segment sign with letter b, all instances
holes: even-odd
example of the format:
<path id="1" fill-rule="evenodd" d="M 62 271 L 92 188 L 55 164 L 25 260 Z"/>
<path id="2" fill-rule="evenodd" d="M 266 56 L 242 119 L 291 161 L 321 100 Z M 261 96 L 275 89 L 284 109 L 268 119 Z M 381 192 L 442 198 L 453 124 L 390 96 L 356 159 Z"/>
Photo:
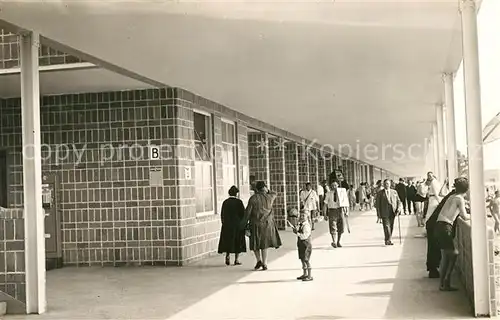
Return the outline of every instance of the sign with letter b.
<path id="1" fill-rule="evenodd" d="M 158 146 L 150 145 L 149 148 L 149 160 L 159 160 L 160 158 L 160 150 Z"/>

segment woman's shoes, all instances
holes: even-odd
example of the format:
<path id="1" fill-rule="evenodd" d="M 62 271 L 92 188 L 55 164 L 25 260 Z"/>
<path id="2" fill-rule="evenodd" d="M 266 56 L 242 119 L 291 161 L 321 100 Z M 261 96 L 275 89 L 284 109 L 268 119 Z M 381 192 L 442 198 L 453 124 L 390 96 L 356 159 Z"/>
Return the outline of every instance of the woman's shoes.
<path id="1" fill-rule="evenodd" d="M 307 276 L 303 278 L 302 281 L 313 281 L 313 277 L 309 276 Z"/>
<path id="2" fill-rule="evenodd" d="M 255 270 L 259 270 L 262 266 L 263 268 L 263 263 L 260 261 L 258 261 L 255 266 L 254 269 Z"/>
<path id="3" fill-rule="evenodd" d="M 263 271 L 268 270 L 268 268 L 266 264 L 264 264 L 260 261 L 258 261 L 254 268 L 254 270 L 258 270 L 262 268 Z"/>
<path id="4" fill-rule="evenodd" d="M 230 258 L 228 257 L 226 257 L 225 262 L 225 263 L 228 267 L 230 264 Z"/>
<path id="5" fill-rule="evenodd" d="M 242 263 L 237 260 L 234 262 L 234 265 L 242 265 Z"/>
<path id="6" fill-rule="evenodd" d="M 297 280 L 303 280 L 308 277 L 306 276 L 308 275 L 302 275 L 298 277 L 297 276 Z"/>

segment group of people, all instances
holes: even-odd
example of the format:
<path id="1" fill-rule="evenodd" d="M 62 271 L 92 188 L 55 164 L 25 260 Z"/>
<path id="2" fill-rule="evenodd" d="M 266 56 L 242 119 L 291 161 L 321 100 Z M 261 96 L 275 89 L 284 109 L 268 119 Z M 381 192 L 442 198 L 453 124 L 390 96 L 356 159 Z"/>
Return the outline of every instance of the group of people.
<path id="1" fill-rule="evenodd" d="M 222 228 L 219 242 L 218 253 L 226 253 L 225 262 L 227 266 L 231 264 L 230 255 L 235 254 L 234 265 L 240 265 L 239 254 L 247 251 L 245 235 L 249 237 L 249 249 L 254 252 L 256 259 L 255 270 L 267 270 L 267 250 L 271 248 L 279 248 L 282 243 L 274 218 L 272 210 L 273 204 L 276 198 L 276 193 L 268 189 L 264 181 L 258 181 L 252 186 L 253 194 L 250 198 L 246 209 L 243 203 L 238 197 L 239 190 L 236 186 L 232 186 L 229 191 L 229 198 L 223 202 L 221 210 Z M 350 206 L 346 188 L 340 188 L 340 181 L 334 181 L 329 187 L 324 180 L 316 192 L 310 183 L 306 183 L 305 188 L 299 193 L 300 208 L 291 208 L 288 212 L 288 223 L 292 228 L 293 232 L 297 234 L 297 246 L 299 253 L 299 258 L 302 263 L 303 273 L 298 279 L 304 281 L 312 281 L 310 259 L 312 250 L 311 237 L 314 226 L 314 221 L 322 214 L 328 222 L 332 240 L 331 247 L 336 248 L 342 247 L 341 239 L 348 216 Z"/>
<path id="2" fill-rule="evenodd" d="M 395 186 L 391 180 L 378 181 L 374 187 L 368 189 L 364 183 L 360 199 L 369 192 L 379 221 L 383 227 L 385 245 L 393 245 L 392 236 L 396 217 L 407 212 L 411 214 L 411 208 L 425 221 L 428 242 L 427 259 L 427 268 L 430 278 L 440 278 L 440 291 L 452 291 L 457 290 L 451 286 L 451 275 L 457 259 L 458 253 L 453 240 L 455 235 L 458 216 L 466 220 L 470 218 L 467 208 L 466 196 L 469 186 L 467 178 L 456 178 L 450 192 L 446 181 L 442 186 L 430 171 L 425 181 L 405 183 L 403 179 Z M 272 248 L 278 249 L 282 243 L 274 218 L 272 208 L 277 195 L 267 187 L 263 181 L 257 181 L 246 208 L 238 197 L 239 189 L 234 185 L 229 191 L 229 198 L 224 201 L 221 212 L 222 228 L 218 251 L 226 254 L 226 264 L 231 265 L 230 254 L 235 254 L 234 265 L 240 265 L 239 254 L 246 251 L 246 234 L 249 238 L 249 246 L 256 256 L 255 270 L 267 270 L 267 249 Z M 328 222 L 333 248 L 342 248 L 341 238 L 348 223 L 349 209 L 353 207 L 347 189 L 340 187 L 340 181 L 333 181 L 329 187 L 324 181 L 317 193 L 308 182 L 300 193 L 300 208 L 291 208 L 288 212 L 288 223 L 297 235 L 297 248 L 302 265 L 303 273 L 298 279 L 304 281 L 312 281 L 310 258 L 312 251 L 311 238 L 315 219 L 322 213 Z M 495 219 L 495 229 L 500 232 L 500 191 L 489 203 Z M 402 186 L 406 187 L 404 194 Z"/>
<path id="3" fill-rule="evenodd" d="M 269 190 L 264 181 L 259 181 L 255 183 L 254 194 L 250 197 L 246 209 L 243 203 L 238 197 L 239 191 L 236 186 L 232 186 L 229 191 L 229 198 L 223 202 L 221 210 L 222 229 L 217 252 L 226 254 L 225 265 L 231 265 L 230 254 L 235 254 L 234 265 L 240 265 L 239 254 L 246 251 L 246 242 L 245 235 L 249 234 L 249 244 L 250 250 L 254 252 L 257 261 L 254 270 L 267 270 L 267 250 L 270 248 L 279 248 L 282 243 L 274 218 L 272 208 L 277 195 L 274 191 Z"/>
<path id="4" fill-rule="evenodd" d="M 460 177 L 455 179 L 451 190 L 440 200 L 434 208 L 430 207 L 434 204 L 430 203 L 433 197 L 429 196 L 428 205 L 427 203 L 429 216 L 426 220 L 427 242 L 427 268 L 430 278 L 440 278 L 440 291 L 453 291 L 458 290 L 451 285 L 451 277 L 459 253 L 455 245 L 454 239 L 456 232 L 458 217 L 468 221 L 470 217 L 467 206 L 467 193 L 469 189 L 469 184 L 467 178 Z M 428 180 L 434 175 L 430 171 L 428 175 Z"/>

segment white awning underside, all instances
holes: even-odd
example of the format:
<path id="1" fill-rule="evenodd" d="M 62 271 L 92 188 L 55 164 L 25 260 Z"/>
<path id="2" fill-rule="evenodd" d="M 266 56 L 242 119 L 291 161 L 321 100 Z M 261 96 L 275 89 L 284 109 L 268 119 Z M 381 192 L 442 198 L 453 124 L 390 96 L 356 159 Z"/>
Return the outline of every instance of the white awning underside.
<path id="1" fill-rule="evenodd" d="M 275 1 L 174 2 L 145 0 L 132 2 L 118 1 L 53 1 L 40 3 L 20 2 L 1 2 L 0 18 L 108 62 L 170 86 L 182 87 L 244 113 L 323 144 L 360 146 L 360 150 L 369 145 L 379 151 L 352 155 L 398 174 L 410 176 L 424 172 L 424 143 L 431 133 L 431 123 L 435 121 L 435 105 L 442 103 L 443 94 L 442 73 L 456 71 L 461 59 L 459 0 L 413 1 L 408 0 L 388 1 L 366 1 L 342 0 L 313 2 Z M 393 152 L 395 144 L 406 156 Z M 61 89 L 66 80 L 61 76 Z"/>

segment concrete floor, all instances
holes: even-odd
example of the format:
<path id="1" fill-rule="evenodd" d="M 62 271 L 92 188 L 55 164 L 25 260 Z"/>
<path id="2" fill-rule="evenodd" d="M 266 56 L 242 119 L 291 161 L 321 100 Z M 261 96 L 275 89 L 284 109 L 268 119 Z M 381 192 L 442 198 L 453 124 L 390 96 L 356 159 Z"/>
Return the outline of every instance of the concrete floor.
<path id="1" fill-rule="evenodd" d="M 10 316 L 9 319 L 220 319 L 289 319 L 312 320 L 343 319 L 436 319 L 469 318 L 471 314 L 470 306 L 463 292 L 439 293 L 437 280 L 426 279 L 425 264 L 425 239 L 414 237 L 422 231 L 417 228 L 414 216 L 403 216 L 400 221 L 403 234 L 403 245 L 399 244 L 395 227 L 396 245 L 392 247 L 384 247 L 382 229 L 373 212 L 355 212 L 350 220 L 352 234 L 345 234 L 344 248 L 332 249 L 329 245 L 331 241 L 325 222 L 319 223 L 315 232 L 312 260 L 314 282 L 304 282 L 295 280 L 301 271 L 295 247 L 297 238 L 290 232 L 281 233 L 285 244 L 280 250 L 272 250 L 268 271 L 253 272 L 254 258 L 248 253 L 243 258 L 243 266 L 225 267 L 222 256 L 207 259 L 192 266 L 180 268 L 65 268 L 47 273 L 49 312 L 41 316 Z"/>

